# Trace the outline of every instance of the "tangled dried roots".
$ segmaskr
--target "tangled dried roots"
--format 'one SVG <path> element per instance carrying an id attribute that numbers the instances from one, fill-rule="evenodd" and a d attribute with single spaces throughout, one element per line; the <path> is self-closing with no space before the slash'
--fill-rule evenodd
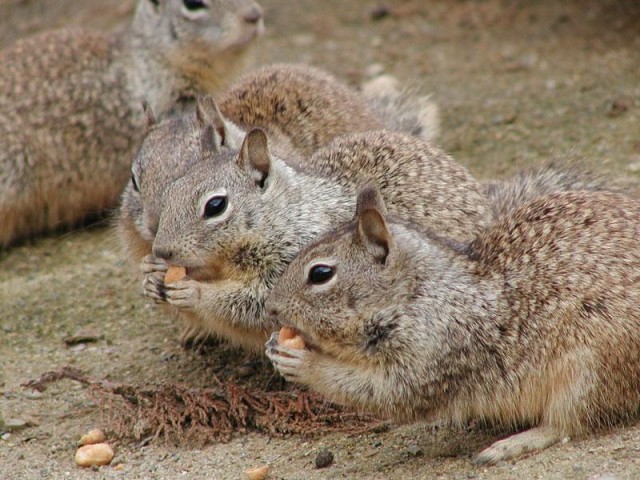
<path id="1" fill-rule="evenodd" d="M 65 367 L 59 370 L 45 373 L 37 380 L 28 382 L 23 386 L 42 391 L 48 384 L 64 379 L 71 379 L 89 386 L 89 395 L 101 409 L 106 425 L 118 438 L 138 440 L 149 437 L 175 443 L 185 443 L 202 445 L 216 441 L 228 442 L 234 432 L 255 431 L 277 436 L 288 434 L 315 435 L 328 432 L 358 433 L 379 429 L 383 423 L 370 416 L 347 411 L 313 394 L 296 390 L 272 391 L 245 388 L 229 381 L 212 388 L 198 388 L 176 384 L 164 384 L 136 385 L 115 383 L 90 377 L 73 368 Z"/>

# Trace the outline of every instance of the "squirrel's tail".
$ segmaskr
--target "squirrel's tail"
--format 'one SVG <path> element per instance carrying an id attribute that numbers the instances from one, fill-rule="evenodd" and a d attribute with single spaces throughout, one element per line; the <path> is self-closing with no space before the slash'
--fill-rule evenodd
<path id="1" fill-rule="evenodd" d="M 362 85 L 362 92 L 384 123 L 386 129 L 408 133 L 426 141 L 432 141 L 439 135 L 440 125 L 438 105 L 428 96 L 421 96 L 414 93 L 411 88 L 400 88 L 398 79 L 390 75 L 382 75 L 371 80 Z"/>
<path id="2" fill-rule="evenodd" d="M 575 163 L 569 160 L 556 160 L 543 166 L 519 172 L 511 177 L 485 183 L 485 192 L 488 197 L 495 216 L 499 216 L 522 204 L 532 200 L 537 197 L 557 192 L 578 190 L 595 191 L 607 191 L 634 195 L 638 195 L 638 185 L 631 183 L 627 184 L 600 172 L 594 172 L 580 164 Z"/>

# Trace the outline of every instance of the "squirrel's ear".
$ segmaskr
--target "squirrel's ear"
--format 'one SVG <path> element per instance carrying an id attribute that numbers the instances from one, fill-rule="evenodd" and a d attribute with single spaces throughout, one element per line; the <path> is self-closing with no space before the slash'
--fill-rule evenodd
<path id="1" fill-rule="evenodd" d="M 271 161 L 266 133 L 262 130 L 257 128 L 250 131 L 246 136 L 243 142 L 238 159 L 240 166 L 249 170 L 259 184 L 261 188 L 264 187 L 264 183 L 269 174 Z"/>
<path id="2" fill-rule="evenodd" d="M 389 230 L 385 220 L 386 210 L 384 203 L 379 191 L 375 186 L 369 185 L 360 191 L 358 195 L 356 211 L 357 235 L 360 241 L 381 263 L 385 262 L 393 245 L 393 238 Z"/>
<path id="3" fill-rule="evenodd" d="M 157 123 L 157 119 L 150 104 L 145 100 L 142 101 L 142 106 L 144 114 L 145 114 L 146 126 L 147 131 L 154 125 Z"/>
<path id="4" fill-rule="evenodd" d="M 373 183 L 369 183 L 359 191 L 357 198 L 356 209 L 356 216 L 359 216 L 360 213 L 370 209 L 376 209 L 383 215 L 387 215 L 387 210 L 381 194 L 377 186 Z"/>
<path id="5" fill-rule="evenodd" d="M 196 114 L 198 122 L 202 129 L 202 151 L 216 153 L 220 151 L 220 147 L 228 144 L 230 137 L 227 130 L 225 121 L 214 99 L 210 96 L 199 96 L 196 101 Z"/>

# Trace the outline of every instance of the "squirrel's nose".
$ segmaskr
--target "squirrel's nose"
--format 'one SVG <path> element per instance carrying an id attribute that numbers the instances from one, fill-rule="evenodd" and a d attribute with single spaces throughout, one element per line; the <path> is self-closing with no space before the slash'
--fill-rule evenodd
<path id="1" fill-rule="evenodd" d="M 256 4 L 250 7 L 244 12 L 242 17 L 245 22 L 254 24 L 259 22 L 263 16 L 263 12 L 260 6 Z"/>
<path id="2" fill-rule="evenodd" d="M 166 260 L 170 260 L 173 256 L 173 252 L 171 248 L 166 246 L 160 246 L 154 245 L 152 249 L 153 253 L 153 255 L 159 258 Z"/>
<path id="3" fill-rule="evenodd" d="M 272 321 L 277 322 L 280 312 L 278 308 L 276 306 L 272 305 L 267 305 L 266 308 L 267 317 Z"/>

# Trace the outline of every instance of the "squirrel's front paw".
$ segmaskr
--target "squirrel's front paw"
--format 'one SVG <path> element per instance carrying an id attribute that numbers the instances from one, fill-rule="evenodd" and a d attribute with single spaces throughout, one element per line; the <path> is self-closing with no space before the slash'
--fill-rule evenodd
<path id="1" fill-rule="evenodd" d="M 143 292 L 145 296 L 152 299 L 157 303 L 164 303 L 166 300 L 164 278 L 164 272 L 155 272 L 146 274 L 142 283 Z"/>
<path id="2" fill-rule="evenodd" d="M 194 310 L 199 302 L 201 296 L 201 292 L 199 282 L 191 280 L 183 280 L 164 285 L 164 293 L 166 301 L 177 308 L 185 310 Z"/>
<path id="3" fill-rule="evenodd" d="M 147 255 L 141 260 L 140 267 L 141 272 L 145 275 L 159 273 L 166 273 L 168 269 L 168 264 L 164 260 L 150 254 Z"/>
<path id="4" fill-rule="evenodd" d="M 308 353 L 307 349 L 294 349 L 278 344 L 278 332 L 274 332 L 269 340 L 266 344 L 266 355 L 272 363 L 274 367 L 287 381 L 300 382 L 303 371 L 303 364 Z"/>

